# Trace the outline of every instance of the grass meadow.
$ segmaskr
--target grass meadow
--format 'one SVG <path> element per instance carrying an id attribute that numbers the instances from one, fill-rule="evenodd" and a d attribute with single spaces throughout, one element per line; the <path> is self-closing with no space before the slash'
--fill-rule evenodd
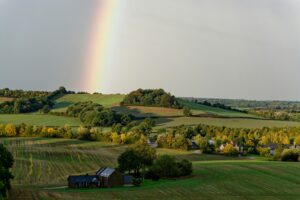
<path id="1" fill-rule="evenodd" d="M 55 105 L 53 111 L 64 111 L 68 108 L 67 107 L 75 103 L 80 102 L 88 101 L 92 101 L 96 103 L 100 104 L 106 107 L 110 107 L 119 105 L 119 103 L 123 100 L 124 96 L 125 95 L 120 95 L 114 94 L 110 95 L 96 94 L 67 94 L 69 95 L 65 95 L 55 101 Z"/>
<path id="2" fill-rule="evenodd" d="M 156 123 L 157 125 L 155 129 L 172 127 L 182 125 L 182 124 L 187 125 L 194 126 L 192 125 L 204 124 L 218 126 L 223 126 L 235 128 L 252 128 L 273 127 L 283 127 L 287 126 L 291 127 L 300 126 L 300 122 L 287 121 L 271 120 L 256 119 L 240 118 L 232 118 L 210 117 L 177 117 L 175 118 L 160 118 L 156 119 Z"/>
<path id="3" fill-rule="evenodd" d="M 41 126 L 62 126 L 66 124 L 70 126 L 80 126 L 81 123 L 79 119 L 70 117 L 47 115 L 34 113 L 32 114 L 1 114 L 0 117 L 0 124 L 4 124 L 11 123 L 18 125 L 22 123 Z"/>
<path id="4" fill-rule="evenodd" d="M 66 179 L 69 174 L 77 174 L 94 173 L 101 166 L 116 166 L 118 156 L 127 146 L 104 143 L 63 139 L 29 138 L 1 138 L 0 140 L 13 154 L 15 158 L 15 163 L 12 171 L 15 177 L 12 183 L 13 189 L 10 193 L 12 199 L 43 199 L 47 200 L 54 199 L 137 199 L 224 199 L 299 199 L 300 191 L 300 167 L 299 163 L 264 161 L 248 158 L 241 159 L 218 155 L 197 154 L 193 152 L 189 152 L 176 150 L 158 149 L 158 154 L 170 154 L 180 158 L 186 158 L 193 161 L 193 165 L 194 171 L 192 176 L 175 180 L 162 180 L 155 182 L 148 180 L 144 182 L 142 186 L 138 187 L 125 187 L 106 189 L 69 189 L 65 187 L 67 183 Z"/>

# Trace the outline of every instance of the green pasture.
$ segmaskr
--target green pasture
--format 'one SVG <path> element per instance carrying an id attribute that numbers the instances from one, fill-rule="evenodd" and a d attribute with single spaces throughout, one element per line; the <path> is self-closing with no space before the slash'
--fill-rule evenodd
<path id="1" fill-rule="evenodd" d="M 70 126 L 77 126 L 81 125 L 81 123 L 79 119 L 70 117 L 59 116 L 49 115 L 39 114 L 33 113 L 35 114 L 0 114 L 0 124 L 5 124 L 12 123 L 16 125 L 23 123 L 34 125 L 43 126 L 62 126 L 67 124 Z"/>
<path id="2" fill-rule="evenodd" d="M 192 102 L 185 100 L 179 99 L 179 101 L 182 105 L 192 109 L 193 114 L 208 114 L 221 116 L 228 117 L 232 117 L 251 118 L 257 118 L 259 117 L 252 115 L 248 115 L 250 114 L 235 111 L 227 110 L 219 108 L 203 105 Z"/>
<path id="3" fill-rule="evenodd" d="M 300 122 L 287 121 L 271 120 L 256 119 L 240 118 L 227 118 L 201 117 L 178 117 L 174 118 L 160 118 L 156 119 L 156 125 L 155 129 L 172 127 L 182 125 L 191 125 L 191 126 L 200 124 L 204 124 L 218 126 L 223 126 L 235 128 L 252 128 L 273 127 L 283 127 L 287 126 L 292 127 L 296 127 L 300 126 Z"/>
<path id="4" fill-rule="evenodd" d="M 118 105 L 123 99 L 125 95 L 111 94 L 112 95 L 96 94 L 69 94 L 61 97 L 56 100 L 55 101 L 55 105 L 53 111 L 65 111 L 67 107 L 77 102 L 92 101 L 96 103 L 100 104 L 106 107 L 110 107 Z"/>

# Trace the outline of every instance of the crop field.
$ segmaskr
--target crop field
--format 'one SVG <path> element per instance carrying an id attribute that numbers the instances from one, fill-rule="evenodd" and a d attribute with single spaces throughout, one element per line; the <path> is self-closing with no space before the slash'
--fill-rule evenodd
<path id="1" fill-rule="evenodd" d="M 22 123 L 41 126 L 62 126 L 67 124 L 70 126 L 79 126 L 81 123 L 79 119 L 70 117 L 58 116 L 51 115 L 35 114 L 0 114 L 0 124 L 4 124 L 11 123 L 18 125 Z"/>
<path id="2" fill-rule="evenodd" d="M 287 126 L 294 127 L 298 127 L 300 126 L 300 122 L 287 121 L 271 120 L 254 119 L 236 118 L 223 118 L 203 117 L 179 117 L 175 118 L 162 118 L 156 119 L 156 129 L 161 128 L 165 128 L 177 126 L 184 124 L 187 125 L 193 125 L 204 124 L 218 126 L 223 126 L 235 128 L 252 128 L 273 127 L 283 127 Z"/>
<path id="3" fill-rule="evenodd" d="M 70 189 L 63 187 L 67 184 L 66 179 L 69 174 L 83 174 L 87 173 L 92 174 L 101 166 L 116 166 L 116 162 L 117 156 L 127 147 L 107 143 L 61 139 L 31 138 L 1 138 L 0 140 L 12 153 L 15 158 L 15 164 L 12 171 L 15 177 L 12 183 L 13 189 L 11 192 L 11 198 L 16 200 L 20 199 L 24 200 L 29 199 L 158 199 L 201 199 L 299 199 L 300 191 L 300 167 L 299 163 L 261 161 L 248 158 L 243 159 L 214 155 L 205 155 L 176 150 L 158 149 L 158 154 L 170 154 L 182 158 L 186 158 L 193 161 L 194 174 L 190 177 L 174 180 L 161 180 L 157 182 L 146 180 L 141 187 L 123 187 L 107 189 Z"/>
<path id="4" fill-rule="evenodd" d="M 106 107 L 110 107 L 118 105 L 123 100 L 124 96 L 125 95 L 119 95 L 115 94 L 111 95 L 95 94 L 67 94 L 69 95 L 64 95 L 64 96 L 60 98 L 55 101 L 55 105 L 53 111 L 64 111 L 68 108 L 67 107 L 77 102 L 92 101 L 96 103 L 100 104 Z"/>
<path id="5" fill-rule="evenodd" d="M 12 98 L 4 97 L 0 97 L 0 103 L 7 101 L 12 101 L 14 99 Z"/>

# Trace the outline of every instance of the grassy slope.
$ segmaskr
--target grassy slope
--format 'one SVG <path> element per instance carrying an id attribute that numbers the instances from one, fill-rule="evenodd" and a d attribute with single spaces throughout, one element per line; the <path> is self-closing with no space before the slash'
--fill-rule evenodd
<path id="1" fill-rule="evenodd" d="M 57 116 L 50 115 L 34 114 L 1 114 L 0 117 L 0 125 L 1 123 L 3 124 L 12 123 L 17 125 L 23 123 L 34 125 L 53 126 L 62 126 L 66 124 L 70 125 L 71 126 L 79 126 L 81 123 L 79 119 L 69 117 Z"/>
<path id="2" fill-rule="evenodd" d="M 96 103 L 100 104 L 104 106 L 109 107 L 117 105 L 123 100 L 124 96 L 125 95 L 118 95 L 114 94 L 112 95 L 92 94 L 69 94 L 60 98 L 55 101 L 54 111 L 62 111 L 66 110 L 67 107 L 77 102 L 92 101 Z"/>
<path id="3" fill-rule="evenodd" d="M 157 182 L 147 181 L 141 187 L 133 188 L 89 189 L 73 190 L 75 189 L 54 189 L 58 186 L 66 185 L 66 179 L 69 174 L 86 173 L 92 174 L 101 166 L 115 166 L 117 156 L 127 147 L 103 143 L 61 139 L 49 139 L 31 138 L 5 139 L 1 138 L 0 141 L 6 145 L 13 154 L 16 160 L 13 170 L 14 175 L 12 197 L 14 199 L 158 199 L 201 199 L 299 199 L 300 191 L 300 167 L 299 163 L 289 163 L 260 161 L 235 158 L 233 161 L 231 157 L 208 155 L 200 155 L 182 151 L 159 149 L 160 154 L 165 153 L 187 158 L 193 161 L 194 173 L 191 178 L 175 180 L 161 180 Z"/>
<path id="4" fill-rule="evenodd" d="M 133 106 L 119 106 L 112 108 L 116 111 L 120 113 L 124 113 L 131 114 L 137 117 L 168 117 L 179 116 L 183 116 L 183 111 L 179 109 L 165 108 L 159 107 Z"/>
<path id="5" fill-rule="evenodd" d="M 219 126 L 223 126 L 235 128 L 252 128 L 273 127 L 282 127 L 289 126 L 291 127 L 296 126 L 300 126 L 300 122 L 285 121 L 271 120 L 249 119 L 241 118 L 222 118 L 200 117 L 180 117 L 178 118 L 164 118 L 156 119 L 156 124 L 158 125 L 154 128 L 165 128 L 177 126 L 184 124 L 187 125 L 194 125 L 203 124 Z"/>
<path id="6" fill-rule="evenodd" d="M 219 108 L 211 107 L 212 106 L 207 106 L 191 102 L 185 100 L 179 99 L 179 102 L 183 105 L 192 109 L 193 113 L 198 114 L 204 114 L 202 113 L 216 115 L 227 117 L 251 117 L 258 118 L 257 116 L 251 115 L 244 113 L 235 111 L 227 110 Z"/>

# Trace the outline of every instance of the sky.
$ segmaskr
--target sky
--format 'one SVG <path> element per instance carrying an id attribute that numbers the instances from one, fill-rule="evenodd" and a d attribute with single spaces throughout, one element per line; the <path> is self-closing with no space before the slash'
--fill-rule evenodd
<path id="1" fill-rule="evenodd" d="M 63 86 L 70 90 L 109 93 L 126 93 L 139 88 L 162 88 L 177 96 L 271 100 L 300 100 L 300 0 L 294 0 L 104 0 L 0 0 L 0 88 L 8 87 L 13 89 L 50 90 Z M 100 59 L 104 62 L 93 62 L 99 70 L 93 71 L 89 63 L 92 54 L 94 60 Z M 105 33 L 106 37 L 102 40 L 90 39 Z M 115 1 L 115 6 L 104 6 L 105 2 Z M 98 55 L 95 47 L 103 45 Z M 101 31 L 95 31 L 97 26 L 101 27 Z"/>

